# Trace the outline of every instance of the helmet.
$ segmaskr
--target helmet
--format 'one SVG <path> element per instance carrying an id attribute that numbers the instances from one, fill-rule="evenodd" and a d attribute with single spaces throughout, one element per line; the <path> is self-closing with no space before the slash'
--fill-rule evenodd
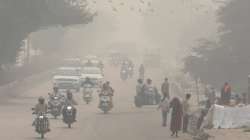
<path id="1" fill-rule="evenodd" d="M 168 79 L 169 78 L 165 77 L 165 81 L 168 81 Z"/>
<path id="2" fill-rule="evenodd" d="M 38 101 L 40 104 L 44 104 L 45 100 L 43 97 L 39 97 L 38 100 Z"/>
<path id="3" fill-rule="evenodd" d="M 110 82 L 108 81 L 105 83 L 108 85 L 110 85 Z"/>
<path id="4" fill-rule="evenodd" d="M 54 86 L 53 89 L 56 94 L 58 91 L 58 87 L 56 86 Z"/>
<path id="5" fill-rule="evenodd" d="M 139 83 L 143 83 L 143 80 L 142 79 L 138 79 L 137 82 Z"/>
<path id="6" fill-rule="evenodd" d="M 71 91 L 69 90 L 67 90 L 67 98 L 71 99 L 73 95 Z"/>
<path id="7" fill-rule="evenodd" d="M 91 79 L 88 77 L 86 77 L 86 81 L 89 81 Z"/>
<path id="8" fill-rule="evenodd" d="M 147 79 L 147 83 L 152 83 L 152 81 L 149 77 L 149 79 Z"/>

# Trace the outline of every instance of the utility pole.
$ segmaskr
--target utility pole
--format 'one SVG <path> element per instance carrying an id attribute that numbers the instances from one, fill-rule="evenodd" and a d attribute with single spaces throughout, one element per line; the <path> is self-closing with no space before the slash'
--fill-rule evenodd
<path id="1" fill-rule="evenodd" d="M 196 78 L 195 81 L 196 89 L 197 99 L 197 103 L 199 106 L 200 98 L 199 85 L 198 78 Z"/>
<path id="2" fill-rule="evenodd" d="M 248 92 L 246 97 L 247 99 L 246 98 L 247 104 L 250 104 L 250 75 L 248 75 Z"/>
<path id="3" fill-rule="evenodd" d="M 30 61 L 31 55 L 30 53 L 31 49 L 31 35 L 30 33 L 27 37 L 26 42 L 25 51 L 26 57 L 25 55 L 26 59 L 24 60 L 26 60 L 26 64 L 29 64 L 31 60 Z"/>
<path id="4" fill-rule="evenodd" d="M 27 42 L 26 55 L 26 61 L 28 65 L 30 62 L 30 36 L 29 34 L 27 38 Z"/>

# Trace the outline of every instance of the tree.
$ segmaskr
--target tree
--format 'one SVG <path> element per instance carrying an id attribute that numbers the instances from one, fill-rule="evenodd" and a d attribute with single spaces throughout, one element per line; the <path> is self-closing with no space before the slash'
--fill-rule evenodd
<path id="1" fill-rule="evenodd" d="M 17 52 L 18 52 L 20 44 L 28 35 L 30 33 L 38 30 L 42 28 L 46 28 L 51 26 L 55 26 L 59 25 L 64 26 L 68 26 L 74 24 L 82 24 L 87 23 L 91 21 L 94 15 L 89 12 L 86 7 L 88 3 L 81 2 L 81 3 L 75 0 L 55 0 L 51 1 L 47 0 L 0 0 L 0 20 L 1 18 L 0 25 L 0 64 L 6 64 L 15 62 Z"/>
<path id="2" fill-rule="evenodd" d="M 201 42 L 197 49 L 192 50 L 198 55 L 193 56 L 189 56 L 186 60 L 186 66 L 185 71 L 189 72 L 193 75 L 201 78 L 202 81 L 211 84 L 215 86 L 222 86 L 223 82 L 227 81 L 231 83 L 238 89 L 247 89 L 247 75 L 250 74 L 250 48 L 249 46 L 250 42 L 249 38 L 250 34 L 250 21 L 249 17 L 250 9 L 250 1 L 242 0 L 236 0 L 231 2 L 218 13 L 219 15 L 218 19 L 223 25 L 220 30 L 225 33 L 220 36 L 220 40 L 218 43 L 214 43 L 210 44 L 209 41 Z"/>

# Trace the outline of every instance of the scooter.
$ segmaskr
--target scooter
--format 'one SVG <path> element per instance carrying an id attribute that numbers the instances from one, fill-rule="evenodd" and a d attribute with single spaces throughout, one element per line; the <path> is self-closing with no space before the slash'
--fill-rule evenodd
<path id="1" fill-rule="evenodd" d="M 111 109 L 112 108 L 111 103 L 111 97 L 106 95 L 101 95 L 100 98 L 100 104 L 99 108 L 105 113 L 103 114 L 107 114 Z"/>
<path id="2" fill-rule="evenodd" d="M 92 85 L 85 85 L 83 91 L 83 98 L 87 105 L 88 104 L 92 101 L 92 99 L 93 90 L 91 86 Z"/>
<path id="3" fill-rule="evenodd" d="M 74 117 L 74 107 L 70 105 L 66 105 L 65 107 L 64 105 L 63 112 L 63 122 L 67 124 L 69 129 L 70 128 L 71 128 L 73 123 L 75 122 Z"/>
<path id="4" fill-rule="evenodd" d="M 63 102 L 61 98 L 57 96 L 53 96 L 49 101 L 49 107 L 50 111 L 49 111 L 52 116 L 54 116 L 55 119 L 59 116 L 61 115 L 62 107 L 63 106 Z"/>

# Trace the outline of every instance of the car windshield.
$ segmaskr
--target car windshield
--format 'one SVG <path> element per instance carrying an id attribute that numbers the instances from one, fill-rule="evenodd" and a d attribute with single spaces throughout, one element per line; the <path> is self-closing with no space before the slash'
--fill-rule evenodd
<path id="1" fill-rule="evenodd" d="M 92 59 L 89 61 L 93 64 L 99 64 L 100 62 L 100 60 L 96 59 Z M 83 60 L 83 64 L 84 64 L 88 63 L 88 60 Z"/>
<path id="2" fill-rule="evenodd" d="M 64 67 L 81 67 L 81 60 L 79 59 L 75 59 L 71 58 L 73 59 L 64 59 L 63 64 Z"/>
<path id="3" fill-rule="evenodd" d="M 63 82 L 77 82 L 77 80 L 75 79 L 69 79 L 65 78 L 62 78 L 55 80 L 60 83 Z"/>
<path id="4" fill-rule="evenodd" d="M 79 76 L 80 74 L 80 70 L 76 69 L 66 68 L 62 68 L 64 69 L 58 69 L 56 73 L 56 75 L 71 76 Z"/>
<path id="5" fill-rule="evenodd" d="M 92 67 L 94 68 L 87 67 L 83 69 L 82 72 L 84 74 L 101 74 L 101 70 L 98 68 Z"/>

